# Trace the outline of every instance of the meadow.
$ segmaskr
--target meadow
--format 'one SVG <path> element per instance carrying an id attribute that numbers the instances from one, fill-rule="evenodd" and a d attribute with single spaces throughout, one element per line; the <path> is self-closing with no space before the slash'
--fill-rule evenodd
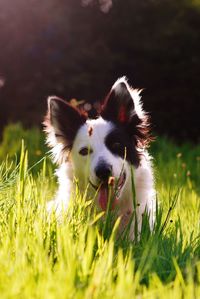
<path id="1" fill-rule="evenodd" d="M 9 298 L 81 298 L 127 298 L 200 298 L 200 236 L 199 232 L 200 200 L 200 146 L 188 143 L 177 145 L 165 138 L 158 138 L 152 145 L 150 150 L 154 158 L 154 170 L 156 179 L 157 199 L 158 200 L 155 229 L 151 235 L 144 222 L 140 241 L 130 242 L 125 234 L 121 239 L 116 235 L 119 219 L 115 223 L 113 229 L 105 232 L 102 220 L 102 213 L 92 212 L 92 200 L 87 200 L 87 192 L 82 198 L 78 189 L 76 196 L 71 203 L 68 212 L 64 214 L 62 223 L 57 222 L 54 215 L 48 217 L 45 207 L 47 201 L 53 198 L 56 188 L 55 166 L 51 163 L 49 151 L 45 146 L 43 134 L 36 128 L 27 131 L 19 124 L 9 125 L 5 130 L 0 147 L 0 293 L 0 299 Z"/>

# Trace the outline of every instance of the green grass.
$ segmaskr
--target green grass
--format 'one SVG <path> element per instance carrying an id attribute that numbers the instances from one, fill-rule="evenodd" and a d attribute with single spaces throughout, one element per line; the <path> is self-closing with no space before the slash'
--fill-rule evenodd
<path id="1" fill-rule="evenodd" d="M 157 221 L 154 233 L 149 235 L 148 228 L 144 223 L 141 240 L 137 242 L 131 242 L 125 238 L 117 239 L 117 221 L 112 232 L 103 235 L 101 216 L 96 213 L 91 213 L 91 201 L 87 201 L 80 196 L 79 190 L 61 224 L 56 222 L 54 215 L 49 219 L 45 209 L 45 202 L 52 198 L 56 189 L 56 181 L 54 175 L 54 167 L 49 160 L 48 155 L 44 156 L 45 149 L 42 136 L 37 129 L 25 130 L 19 125 L 12 125 L 5 130 L 3 141 L 0 148 L 0 298 L 49 298 L 161 298 L 200 298 L 200 247 L 199 230 L 200 208 L 200 146 L 185 144 L 178 147 L 166 139 L 160 138 L 152 146 L 151 150 L 155 159 L 155 172 L 157 180 L 158 202 Z M 23 136 L 24 142 L 20 143 Z"/>

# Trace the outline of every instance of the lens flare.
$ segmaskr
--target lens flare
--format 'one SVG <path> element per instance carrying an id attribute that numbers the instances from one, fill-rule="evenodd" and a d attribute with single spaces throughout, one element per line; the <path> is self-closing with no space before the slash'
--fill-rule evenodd
<path id="1" fill-rule="evenodd" d="M 108 13 L 112 6 L 112 0 L 98 0 L 101 11 L 105 13 Z M 82 2 L 83 6 L 87 6 L 93 3 L 95 1 L 93 0 L 82 0 Z"/>

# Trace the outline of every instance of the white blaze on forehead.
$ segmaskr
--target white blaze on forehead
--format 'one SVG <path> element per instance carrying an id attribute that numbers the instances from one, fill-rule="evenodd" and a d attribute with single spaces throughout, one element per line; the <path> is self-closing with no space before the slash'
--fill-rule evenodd
<path id="1" fill-rule="evenodd" d="M 107 121 L 100 117 L 97 119 L 92 119 L 87 120 L 85 124 L 81 126 L 77 133 L 76 137 L 74 141 L 74 146 L 75 148 L 83 146 L 89 146 L 98 148 L 100 145 L 101 147 L 104 142 L 105 138 L 113 128 L 113 124 L 111 122 Z"/>

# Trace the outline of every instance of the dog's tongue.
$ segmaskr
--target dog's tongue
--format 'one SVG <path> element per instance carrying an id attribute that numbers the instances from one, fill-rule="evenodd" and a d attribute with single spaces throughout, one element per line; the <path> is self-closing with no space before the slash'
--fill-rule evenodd
<path id="1" fill-rule="evenodd" d="M 108 190 L 107 186 L 102 185 L 99 191 L 99 197 L 98 195 L 99 204 L 101 208 L 101 209 L 105 211 L 107 207 L 108 199 Z"/>
<path id="2" fill-rule="evenodd" d="M 102 210 L 106 211 L 109 198 L 108 186 L 106 185 L 102 185 L 100 188 L 98 198 L 99 204 Z M 117 201 L 116 197 L 113 201 L 113 195 L 111 195 L 112 204 L 111 205 L 111 209 L 114 209 L 115 206 L 117 202 Z"/>

